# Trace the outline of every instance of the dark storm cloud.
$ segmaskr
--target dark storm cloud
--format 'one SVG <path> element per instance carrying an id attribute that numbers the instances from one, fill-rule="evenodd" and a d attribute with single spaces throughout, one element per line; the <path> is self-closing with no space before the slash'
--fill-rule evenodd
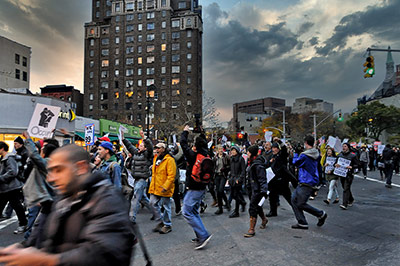
<path id="1" fill-rule="evenodd" d="M 319 37 L 314 37 L 309 40 L 309 44 L 312 46 L 317 45 L 319 43 L 318 38 Z"/>
<path id="2" fill-rule="evenodd" d="M 324 56 L 328 55 L 333 49 L 338 48 L 340 49 L 345 47 L 347 39 L 353 36 L 357 36 L 366 33 L 370 34 L 374 37 L 376 42 L 383 41 L 390 41 L 397 40 L 400 33 L 400 20 L 398 19 L 400 15 L 400 1 L 396 0 L 388 0 L 384 6 L 371 6 L 366 9 L 366 11 L 353 13 L 342 18 L 338 25 L 334 28 L 334 34 L 323 43 L 326 45 L 316 48 L 317 53 Z"/>
<path id="3" fill-rule="evenodd" d="M 314 25 L 314 23 L 312 22 L 306 22 L 302 24 L 301 24 L 297 33 L 297 34 L 301 35 L 309 31 Z"/>

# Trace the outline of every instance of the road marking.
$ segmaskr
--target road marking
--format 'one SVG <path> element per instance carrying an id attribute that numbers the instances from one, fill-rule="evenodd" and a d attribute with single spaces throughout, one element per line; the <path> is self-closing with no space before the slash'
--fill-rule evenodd
<path id="1" fill-rule="evenodd" d="M 5 220 L 1 222 L 0 223 L 0 230 L 18 221 L 17 215 L 16 217 L 15 215 L 9 219 Z"/>
<path id="2" fill-rule="evenodd" d="M 387 182 L 379 180 L 367 177 L 366 180 L 367 180 L 383 184 L 387 184 L 385 183 Z M 391 185 L 395 187 L 399 187 L 400 189 L 400 185 L 392 183 Z M 354 175 L 357 177 L 361 179 L 363 179 L 365 178 L 359 175 Z"/>

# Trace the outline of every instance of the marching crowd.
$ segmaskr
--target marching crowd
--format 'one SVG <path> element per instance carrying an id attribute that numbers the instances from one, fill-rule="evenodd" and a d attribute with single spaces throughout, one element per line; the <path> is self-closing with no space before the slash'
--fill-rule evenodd
<path id="1" fill-rule="evenodd" d="M 290 228 L 307 230 L 309 226 L 304 211 L 317 218 L 317 226 L 323 226 L 328 214 L 308 204 L 308 199 L 314 199 L 320 186 L 329 186 L 329 191 L 324 200 L 326 204 L 338 204 L 343 211 L 352 206 L 354 199 L 351 190 L 354 175 L 360 168 L 366 179 L 368 169 L 372 171 L 378 168 L 386 179 L 386 186 L 390 188 L 393 171 L 399 172 L 399 150 L 387 145 L 382 154 L 378 155 L 374 149 L 365 146 L 355 149 L 347 143 L 342 144 L 342 151 L 338 152 L 325 144 L 317 145 L 312 136 L 306 136 L 302 145 L 294 145 L 275 137 L 272 142 L 260 141 L 253 145 L 234 146 L 218 145 L 210 147 L 204 133 L 191 139 L 189 126 L 185 126 L 180 138 L 180 142 L 170 146 L 163 142 L 153 142 L 141 133 L 142 139 L 137 147 L 121 135 L 122 145 L 112 144 L 108 137 L 99 138 L 90 153 L 73 144 L 61 147 L 56 139 L 46 139 L 34 143 L 26 132 L 14 140 L 14 153 L 5 142 L 0 142 L 0 209 L 1 219 L 9 219 L 14 210 L 20 223 L 14 234 L 24 234 L 24 241 L 0 250 L 0 261 L 10 265 L 109 265 L 113 263 L 129 265 L 133 245 L 137 242 L 134 231 L 138 213 L 144 207 L 150 211 L 155 224 L 153 231 L 165 235 L 173 230 L 172 208 L 177 216 L 182 215 L 194 232 L 195 249 L 203 249 L 212 237 L 203 222 L 200 214 L 206 210 L 205 195 L 208 190 L 213 198 L 212 206 L 216 207 L 215 215 L 223 215 L 226 210 L 230 219 L 237 217 L 247 209 L 249 214 L 249 228 L 244 237 L 249 238 L 255 235 L 257 219 L 261 219 L 260 229 L 266 228 L 268 217 L 277 216 L 281 194 L 293 210 L 297 223 Z M 263 203 L 268 198 L 269 212 L 264 214 Z M 339 180 L 343 188 L 342 198 L 338 192 Z"/>

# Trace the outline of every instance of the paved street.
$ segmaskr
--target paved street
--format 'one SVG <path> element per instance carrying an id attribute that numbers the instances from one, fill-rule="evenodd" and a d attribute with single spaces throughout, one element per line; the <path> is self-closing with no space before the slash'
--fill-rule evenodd
<path id="1" fill-rule="evenodd" d="M 271 218 L 266 230 L 256 229 L 256 236 L 250 239 L 244 239 L 243 234 L 248 230 L 248 213 L 242 213 L 240 218 L 229 219 L 226 212 L 220 216 L 214 215 L 215 209 L 209 206 L 202 218 L 208 230 L 214 235 L 206 249 L 198 251 L 193 250 L 194 244 L 189 241 L 194 235 L 191 229 L 186 223 L 182 216 L 178 217 L 173 216 L 173 231 L 167 235 L 161 235 L 150 231 L 157 224 L 149 219 L 151 215 L 145 209 L 139 214 L 138 222 L 151 257 L 155 265 L 334 265 L 399 265 L 400 257 L 400 232 L 399 228 L 400 210 L 400 176 L 393 175 L 394 187 L 388 190 L 380 180 L 378 172 L 373 172 L 367 180 L 359 177 L 355 178 L 353 185 L 353 192 L 355 199 L 354 205 L 345 211 L 340 209 L 338 204 L 327 206 L 321 201 L 326 197 L 327 188 L 322 188 L 317 198 L 309 202 L 316 207 L 324 209 L 329 215 L 326 224 L 320 228 L 316 226 L 317 220 L 313 217 L 307 216 L 310 226 L 309 230 L 303 231 L 294 230 L 289 227 L 296 222 L 292 211 L 282 197 L 278 217 Z M 0 222 L 0 245 L 4 246 L 21 240 L 23 236 L 15 236 L 12 232 L 18 224 L 14 223 L 4 227 L 6 222 Z M 138 246 L 132 265 L 145 265 L 142 253 Z M 211 198 L 208 194 L 207 200 L 210 206 Z M 268 211 L 268 204 L 264 204 L 264 209 Z"/>

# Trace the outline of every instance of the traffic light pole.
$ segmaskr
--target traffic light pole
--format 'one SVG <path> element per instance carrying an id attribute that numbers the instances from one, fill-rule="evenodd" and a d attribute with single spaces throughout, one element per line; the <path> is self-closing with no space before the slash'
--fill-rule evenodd
<path id="1" fill-rule="evenodd" d="M 383 49 L 371 48 L 367 48 L 367 52 L 376 51 L 391 52 L 400 52 L 400 50 L 396 49 L 391 49 L 389 45 L 388 49 Z"/>
<path id="2" fill-rule="evenodd" d="M 330 114 L 323 119 L 317 124 L 316 123 L 316 118 L 317 118 L 316 114 L 313 114 L 313 118 L 314 130 L 314 140 L 316 144 L 317 136 L 317 127 L 320 125 L 329 118 L 335 114 L 341 112 L 341 109 L 340 109 L 336 111 L 331 114 Z"/>

